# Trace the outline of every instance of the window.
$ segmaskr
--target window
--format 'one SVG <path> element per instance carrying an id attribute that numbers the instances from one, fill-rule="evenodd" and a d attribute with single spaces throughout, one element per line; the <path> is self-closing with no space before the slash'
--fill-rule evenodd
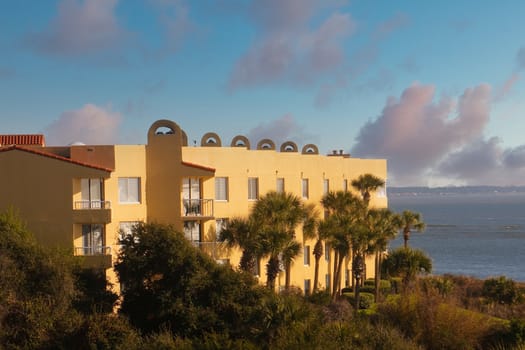
<path id="1" fill-rule="evenodd" d="M 284 178 L 277 178 L 276 181 L 276 192 L 281 193 L 285 191 L 285 182 Z"/>
<path id="2" fill-rule="evenodd" d="M 129 221 L 125 222 L 120 222 L 119 225 L 119 240 L 121 240 L 128 236 L 132 234 L 132 230 L 135 225 L 139 224 L 139 222 L 135 221 Z"/>
<path id="3" fill-rule="evenodd" d="M 219 240 L 221 233 L 226 227 L 228 220 L 227 218 L 216 219 L 216 240 Z"/>
<path id="4" fill-rule="evenodd" d="M 185 238 L 189 240 L 190 242 L 198 244 L 200 241 L 200 223 L 197 221 L 185 221 L 184 224 L 184 230 Z"/>
<path id="5" fill-rule="evenodd" d="M 325 259 L 326 261 L 330 261 L 331 253 L 330 248 L 331 250 L 329 243 L 325 243 Z"/>
<path id="6" fill-rule="evenodd" d="M 140 177 L 124 177 L 118 179 L 119 183 L 119 203 L 140 203 Z"/>
<path id="7" fill-rule="evenodd" d="M 103 195 L 103 179 L 99 178 L 81 178 L 81 202 L 76 204 L 76 208 L 81 209 L 88 209 L 92 208 L 97 209 L 104 208 Z"/>
<path id="8" fill-rule="evenodd" d="M 304 282 L 304 291 L 305 295 L 309 295 L 310 294 L 311 286 L 311 280 L 309 279 L 305 279 Z"/>
<path id="9" fill-rule="evenodd" d="M 197 178 L 182 178 L 182 189 L 183 211 L 183 215 L 188 216 L 194 216 L 202 214 L 200 190 L 200 180 Z"/>
<path id="10" fill-rule="evenodd" d="M 350 281 L 351 283 L 350 278 L 351 278 L 350 271 L 351 270 L 347 269 L 345 271 L 345 287 L 351 286 L 350 285 Z"/>
<path id="11" fill-rule="evenodd" d="M 304 253 L 303 251 L 304 257 L 304 265 L 310 265 L 310 247 L 309 245 L 305 245 L 304 248 Z"/>
<path id="12" fill-rule="evenodd" d="M 251 200 L 257 200 L 259 197 L 258 178 L 254 178 L 248 178 L 248 199 Z"/>
<path id="13" fill-rule="evenodd" d="M 348 181 L 349 180 L 345 179 L 343 181 L 343 191 L 346 192 L 348 191 Z"/>
<path id="14" fill-rule="evenodd" d="M 228 190 L 229 192 L 228 185 L 228 178 L 226 177 L 216 177 L 215 180 L 215 200 L 220 201 L 228 201 Z"/>
<path id="15" fill-rule="evenodd" d="M 323 182 L 323 194 L 327 194 L 329 191 L 329 181 L 328 179 L 324 179 Z"/>
<path id="16" fill-rule="evenodd" d="M 83 247 L 83 251 L 84 255 L 104 254 L 104 225 L 100 224 L 82 224 Z"/>
<path id="17" fill-rule="evenodd" d="M 329 274 L 325 274 L 325 282 L 326 290 L 330 290 L 331 288 L 331 275 Z"/>
<path id="18" fill-rule="evenodd" d="M 309 197 L 309 183 L 308 179 L 302 179 L 302 196 L 304 199 L 308 199 Z"/>
<path id="19" fill-rule="evenodd" d="M 385 198 L 387 196 L 386 185 L 386 181 L 385 184 L 377 189 L 376 194 L 377 197 L 380 198 Z"/>

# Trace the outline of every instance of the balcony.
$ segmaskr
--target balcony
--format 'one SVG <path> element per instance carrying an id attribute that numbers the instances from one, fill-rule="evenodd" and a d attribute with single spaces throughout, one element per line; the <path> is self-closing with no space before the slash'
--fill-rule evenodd
<path id="1" fill-rule="evenodd" d="M 212 218 L 214 215 L 214 199 L 182 199 L 182 218 L 191 218 L 193 219 L 198 218 Z"/>
<path id="2" fill-rule="evenodd" d="M 110 209 L 111 207 L 111 202 L 109 201 L 97 200 L 82 200 L 80 201 L 75 201 L 74 203 L 74 207 L 76 210 L 81 209 Z"/>
<path id="3" fill-rule="evenodd" d="M 80 259 L 81 259 L 81 266 L 84 268 L 101 268 L 106 269 L 112 266 L 111 246 L 96 246 L 94 247 L 74 247 L 74 255 Z"/>
<path id="4" fill-rule="evenodd" d="M 110 201 L 104 201 L 83 200 L 74 202 L 73 219 L 74 223 L 82 223 L 86 224 L 95 223 L 109 223 L 111 220 L 111 205 Z"/>

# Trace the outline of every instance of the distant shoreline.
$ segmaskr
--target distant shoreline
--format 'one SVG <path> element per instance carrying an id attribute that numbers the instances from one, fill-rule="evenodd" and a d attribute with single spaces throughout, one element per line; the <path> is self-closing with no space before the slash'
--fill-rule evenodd
<path id="1" fill-rule="evenodd" d="M 469 194 L 525 194 L 525 186 L 469 186 L 447 187 L 434 187 L 412 186 L 410 187 L 391 187 L 387 188 L 387 192 L 388 196 L 425 195 L 455 195 L 460 194 L 464 195 Z"/>

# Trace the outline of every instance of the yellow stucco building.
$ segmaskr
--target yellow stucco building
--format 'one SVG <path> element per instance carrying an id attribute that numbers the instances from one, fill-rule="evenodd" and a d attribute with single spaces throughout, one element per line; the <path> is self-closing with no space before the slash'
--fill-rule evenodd
<path id="1" fill-rule="evenodd" d="M 272 140 L 265 139 L 252 146 L 245 136 L 237 136 L 226 146 L 216 133 L 208 133 L 201 138 L 200 146 L 188 146 L 186 134 L 175 122 L 160 119 L 149 128 L 146 145 L 74 145 L 59 147 L 45 147 L 43 135 L 0 135 L 0 211 L 13 206 L 27 223 L 28 227 L 42 244 L 70 249 L 79 256 L 86 267 L 105 269 L 109 281 L 118 285 L 112 266 L 118 253 L 118 239 L 120 232 L 129 230 L 138 221 L 172 224 L 199 248 L 205 251 L 218 261 L 238 266 L 241 253 L 235 250 L 229 250 L 216 241 L 220 231 L 229 218 L 248 215 L 252 205 L 260 196 L 272 190 L 291 192 L 320 207 L 320 199 L 328 191 L 351 190 L 351 181 L 360 175 L 369 173 L 386 180 L 387 174 L 386 159 L 356 159 L 338 150 L 328 155 L 320 155 L 316 146 L 311 143 L 300 148 L 293 142 L 285 142 L 277 148 Z M 296 238 L 303 246 L 303 255 L 292 265 L 291 284 L 307 291 L 312 289 L 314 271 L 312 251 L 315 241 L 304 240 L 301 232 L 297 232 Z M 325 249 L 325 257 L 321 259 L 319 279 L 321 289 L 329 286 L 333 264 L 333 253 Z M 386 189 L 382 188 L 372 195 L 371 206 L 387 207 Z M 374 266 L 371 258 L 367 263 L 367 277 L 373 277 Z M 342 281 L 344 286 L 349 283 L 348 261 Z M 261 281 L 265 280 L 264 261 L 259 264 Z M 284 286 L 284 273 L 276 279 L 279 286 Z"/>

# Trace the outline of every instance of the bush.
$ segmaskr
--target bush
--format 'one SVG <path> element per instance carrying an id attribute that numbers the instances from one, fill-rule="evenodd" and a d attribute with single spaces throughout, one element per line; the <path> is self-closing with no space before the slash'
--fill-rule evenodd
<path id="1" fill-rule="evenodd" d="M 374 294 L 365 292 L 359 294 L 359 309 L 367 309 L 371 307 L 373 305 L 374 301 Z M 353 293 L 344 293 L 343 296 L 352 306 L 355 305 L 355 294 Z"/>
<path id="2" fill-rule="evenodd" d="M 488 299 L 489 302 L 496 303 L 504 305 L 513 305 L 518 303 L 523 300 L 523 291 L 519 287 L 514 280 L 508 279 L 504 276 L 500 276 L 502 277 L 488 279 L 484 281 L 482 291 L 482 296 Z"/>

